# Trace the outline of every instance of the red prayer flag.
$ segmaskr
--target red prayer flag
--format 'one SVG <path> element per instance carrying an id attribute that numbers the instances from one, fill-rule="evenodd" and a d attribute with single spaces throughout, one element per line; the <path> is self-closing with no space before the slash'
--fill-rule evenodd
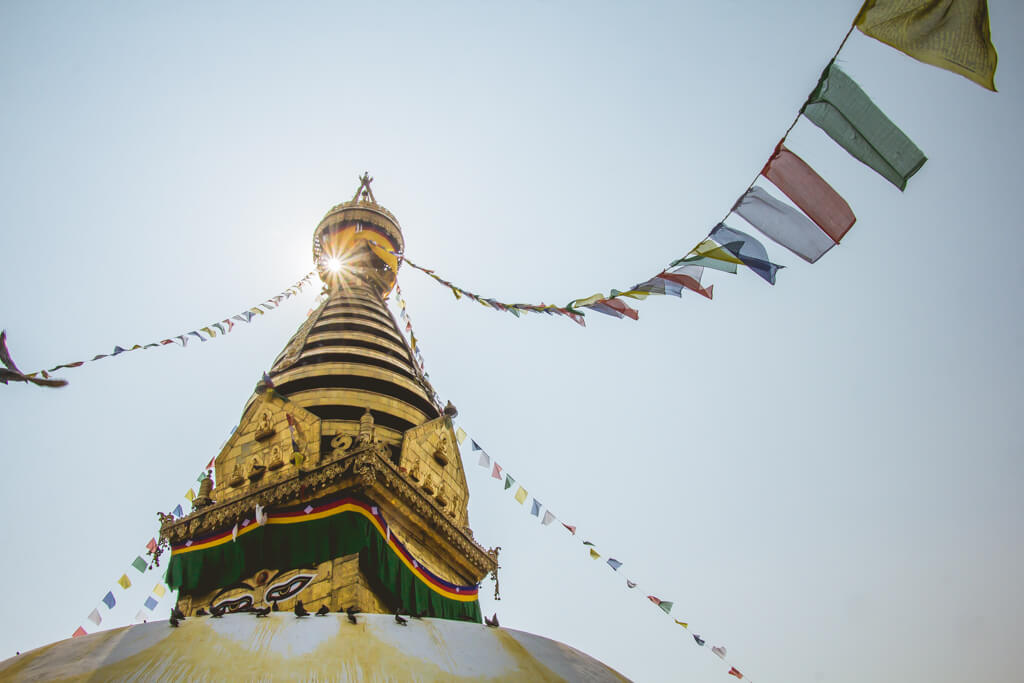
<path id="1" fill-rule="evenodd" d="M 707 288 L 703 288 L 695 278 L 681 273 L 671 273 L 664 271 L 655 276 L 658 278 L 671 281 L 677 283 L 712 300 L 713 292 L 713 284 Z"/>
<path id="2" fill-rule="evenodd" d="M 205 469 L 208 470 L 212 469 L 214 464 L 215 457 L 210 460 Z"/>
<path id="3" fill-rule="evenodd" d="M 837 243 L 842 239 L 857 219 L 846 201 L 803 160 L 780 143 L 760 173 L 773 183 L 785 194 L 816 224 Z"/>
<path id="4" fill-rule="evenodd" d="M 662 600 L 652 595 L 648 595 L 647 598 L 654 603 L 654 604 L 659 605 L 661 604 Z"/>
<path id="5" fill-rule="evenodd" d="M 597 303 L 603 304 L 634 320 L 638 320 L 638 312 L 616 297 L 611 299 L 604 299 Z"/>
<path id="6" fill-rule="evenodd" d="M 575 535 L 576 533 L 576 526 L 574 525 L 570 525 L 563 523 L 562 524 L 571 534 Z"/>
<path id="7" fill-rule="evenodd" d="M 502 469 L 499 464 L 495 462 L 493 468 L 491 477 L 497 479 L 502 479 L 501 473 Z"/>
<path id="8" fill-rule="evenodd" d="M 738 679 L 742 679 L 743 678 L 743 674 L 738 670 L 734 667 L 732 667 L 728 672 L 728 674 L 734 676 Z"/>
<path id="9" fill-rule="evenodd" d="M 155 538 L 151 538 L 147 544 L 146 543 L 146 548 L 151 552 L 155 551 L 157 547 L 157 543 Z"/>
<path id="10" fill-rule="evenodd" d="M 73 638 L 76 637 L 87 635 L 87 632 L 80 625 L 74 632 L 71 637 Z"/>

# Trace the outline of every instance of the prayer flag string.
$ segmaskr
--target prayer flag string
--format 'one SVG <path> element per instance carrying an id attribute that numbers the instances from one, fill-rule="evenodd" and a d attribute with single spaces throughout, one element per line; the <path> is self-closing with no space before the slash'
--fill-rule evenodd
<path id="1" fill-rule="evenodd" d="M 558 518 L 550 509 L 545 507 L 536 497 L 531 497 L 528 490 L 499 465 L 476 440 L 468 435 L 460 425 L 458 432 L 464 436 L 459 441 L 460 445 L 468 436 L 471 446 L 471 451 L 479 454 L 477 465 L 490 473 L 489 478 L 505 482 L 499 492 L 514 490 L 513 499 L 519 506 L 529 510 L 530 515 L 538 518 L 541 526 L 549 526 L 556 521 L 574 538 L 580 541 L 587 550 L 586 556 L 595 561 L 604 559 L 602 563 L 617 573 L 626 563 L 614 557 L 605 557 L 598 549 L 596 543 L 578 533 L 578 526 Z M 637 594 L 643 596 L 665 614 L 670 616 L 675 603 L 652 594 L 645 595 L 641 589 Z M 731 666 L 727 673 L 741 679 L 747 677 L 726 660 L 726 647 L 715 645 L 710 648 L 711 652 Z M 689 621 L 683 621 L 673 618 L 674 623 L 688 630 L 697 646 L 703 647 L 706 641 L 704 636 L 694 632 L 690 627 Z M 624 576 L 626 590 L 636 590 L 640 584 Z M 528 498 L 532 504 L 527 508 L 525 504 Z"/>
<path id="2" fill-rule="evenodd" d="M 64 379 L 51 378 L 49 374 L 59 370 L 79 367 L 86 363 L 120 355 L 127 352 L 142 350 L 177 344 L 184 348 L 193 336 L 203 342 L 218 336 L 218 331 L 222 337 L 231 332 L 236 321 L 248 323 L 256 316 L 275 309 L 284 301 L 299 294 L 305 286 L 309 285 L 316 272 L 310 272 L 293 285 L 282 292 L 240 313 L 188 332 L 144 345 L 137 344 L 127 347 L 116 345 L 110 354 L 99 354 L 85 360 L 60 364 L 48 369 L 30 373 L 22 373 L 13 362 L 6 346 L 6 331 L 0 332 L 0 360 L 6 368 L 0 368 L 0 383 L 5 384 L 9 382 L 25 382 L 43 386 L 59 387 L 68 384 Z"/>

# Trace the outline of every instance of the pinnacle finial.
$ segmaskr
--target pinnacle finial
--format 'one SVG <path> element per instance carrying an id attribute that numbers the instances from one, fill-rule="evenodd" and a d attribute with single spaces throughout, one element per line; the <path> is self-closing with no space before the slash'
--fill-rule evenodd
<path id="1" fill-rule="evenodd" d="M 358 201 L 360 198 L 364 201 L 368 201 L 372 203 L 376 204 L 376 201 L 370 186 L 374 179 L 370 176 L 368 172 L 364 172 L 364 174 L 359 177 L 360 185 L 352 200 L 354 202 Z"/>

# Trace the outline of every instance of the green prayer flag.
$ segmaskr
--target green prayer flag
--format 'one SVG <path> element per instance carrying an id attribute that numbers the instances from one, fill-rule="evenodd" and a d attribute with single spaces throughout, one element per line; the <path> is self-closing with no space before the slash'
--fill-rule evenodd
<path id="1" fill-rule="evenodd" d="M 141 573 L 145 572 L 148 566 L 147 562 L 139 556 L 130 564 Z"/>
<path id="2" fill-rule="evenodd" d="M 506 490 L 510 489 L 513 484 L 515 483 L 515 481 L 510 475 L 506 474 L 506 478 L 504 486 L 505 491 Z"/>
<path id="3" fill-rule="evenodd" d="M 833 63 L 826 69 L 804 108 L 803 114 L 850 154 L 873 169 L 903 191 L 908 179 L 922 167 L 927 159 L 922 152 L 870 99 L 856 83 Z"/>

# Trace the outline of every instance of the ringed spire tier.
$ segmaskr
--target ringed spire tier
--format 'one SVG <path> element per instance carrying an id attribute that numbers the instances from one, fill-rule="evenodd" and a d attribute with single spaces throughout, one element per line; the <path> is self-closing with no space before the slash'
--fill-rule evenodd
<path id="1" fill-rule="evenodd" d="M 467 519 L 468 488 L 451 420 L 456 411 L 441 409 L 385 302 L 394 284 L 404 241 L 397 219 L 375 201 L 367 173 L 352 200 L 331 208 L 313 233 L 313 256 L 327 295 L 287 344 L 247 403 L 238 427 L 215 460 L 216 476 L 203 482 L 192 513 L 181 519 L 165 518 L 161 533 L 172 549 L 167 582 L 179 591 L 178 607 L 187 615 L 199 611 L 243 611 L 275 604 L 289 610 L 297 600 L 334 611 L 354 605 L 364 612 L 392 613 L 399 608 L 427 616 L 479 620 L 478 583 L 497 567 L 496 552 L 486 550 L 475 541 Z"/>

